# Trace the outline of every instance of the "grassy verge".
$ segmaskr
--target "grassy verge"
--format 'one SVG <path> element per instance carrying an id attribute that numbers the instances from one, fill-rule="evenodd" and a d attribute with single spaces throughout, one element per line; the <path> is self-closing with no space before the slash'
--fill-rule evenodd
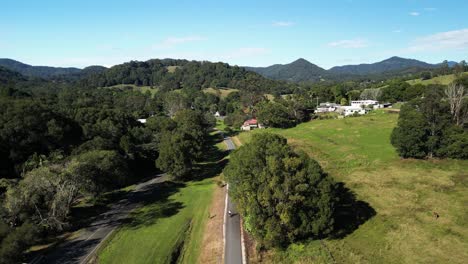
<path id="1" fill-rule="evenodd" d="M 115 233 L 105 247 L 98 254 L 99 263 L 172 263 L 176 261 L 180 263 L 196 263 L 201 251 L 206 224 L 210 216 L 209 210 L 212 200 L 215 183 L 213 178 L 219 174 L 225 163 L 220 161 L 225 153 L 216 147 L 222 141 L 218 134 L 212 134 L 212 146 L 206 151 L 207 157 L 205 162 L 198 164 L 197 169 L 193 171 L 195 180 L 183 183 L 169 182 L 169 181 L 161 183 L 148 194 L 143 205 L 131 213 L 130 217 Z"/>
<path id="2" fill-rule="evenodd" d="M 288 138 L 288 142 L 298 149 L 302 149 L 314 158 L 338 181 L 342 182 L 355 193 L 357 198 L 368 204 L 375 212 L 375 216 L 369 218 L 342 237 L 324 240 L 323 243 L 337 263 L 465 263 L 468 258 L 468 213 L 465 208 L 468 203 L 468 161 L 450 160 L 404 160 L 399 158 L 390 143 L 390 135 L 399 114 L 377 111 L 366 116 L 336 120 L 315 120 L 287 130 L 275 129 L 259 130 L 238 134 L 241 142 L 248 142 L 252 134 L 270 132 L 279 133 Z M 324 253 L 324 246 L 316 241 L 293 244 L 287 249 L 267 252 L 263 261 L 277 263 L 324 263 L 331 262 Z M 439 218 L 434 217 L 434 212 L 440 214 Z"/>
<path id="3" fill-rule="evenodd" d="M 204 223 L 208 218 L 208 206 L 210 202 L 214 184 L 211 178 L 196 182 L 190 182 L 184 185 L 173 183 L 167 183 L 161 186 L 159 190 L 155 190 L 150 202 L 131 213 L 131 221 L 120 228 L 99 255 L 99 263 L 165 263 L 182 240 L 186 242 L 183 247 L 183 259 L 185 263 L 193 263 L 197 258 L 203 231 Z M 188 222 L 191 222 L 191 229 L 188 234 L 186 228 Z M 167 193 L 170 196 L 164 197 Z"/>

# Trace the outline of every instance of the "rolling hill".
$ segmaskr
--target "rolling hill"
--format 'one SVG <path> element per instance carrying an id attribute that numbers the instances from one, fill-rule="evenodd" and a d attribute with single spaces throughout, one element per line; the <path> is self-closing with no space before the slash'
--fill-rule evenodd
<path id="1" fill-rule="evenodd" d="M 439 65 L 430 64 L 428 63 L 412 59 L 408 59 L 394 56 L 390 58 L 376 63 L 368 64 L 337 66 L 330 69 L 329 72 L 336 74 L 347 74 L 362 75 L 377 74 L 381 73 L 397 71 L 412 68 L 429 69 L 438 67 Z"/>
<path id="2" fill-rule="evenodd" d="M 69 67 L 71 68 L 52 67 L 46 66 L 34 66 L 10 59 L 0 59 L 0 65 L 13 71 L 18 72 L 25 76 L 32 77 L 49 78 L 63 75 L 76 74 L 80 73 L 81 69 L 75 68 Z"/>
<path id="3" fill-rule="evenodd" d="M 65 68 L 61 67 L 39 66 L 34 66 L 17 61 L 12 59 L 5 59 L 0 59 L 0 66 L 19 73 L 27 77 L 35 77 L 47 79 L 56 78 L 71 78 L 76 79 L 103 72 L 107 68 L 102 66 L 90 66 L 83 69 L 76 68 L 72 67 L 67 67 Z"/>
<path id="4" fill-rule="evenodd" d="M 215 63 L 206 61 L 196 61 L 165 59 L 152 59 L 147 61 L 132 61 L 114 66 L 99 73 L 80 80 L 81 84 L 86 87 L 108 87 L 123 84 L 123 85 L 148 86 L 159 88 L 165 90 L 172 90 L 179 89 L 184 87 L 201 89 L 206 88 L 225 88 L 227 87 L 242 90 L 251 89 L 269 93 L 276 92 L 280 94 L 285 93 L 289 93 L 292 85 L 286 82 L 268 79 L 258 74 L 237 66 L 232 66 L 226 63 L 219 62 Z"/>

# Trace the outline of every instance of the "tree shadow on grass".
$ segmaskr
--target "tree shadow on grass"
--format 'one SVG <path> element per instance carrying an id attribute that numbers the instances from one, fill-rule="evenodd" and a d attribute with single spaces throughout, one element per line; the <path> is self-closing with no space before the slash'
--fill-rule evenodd
<path id="1" fill-rule="evenodd" d="M 336 208 L 334 217 L 335 221 L 334 229 L 335 231 L 329 236 L 333 239 L 338 239 L 343 238 L 352 233 L 359 228 L 359 226 L 363 224 L 370 219 L 376 215 L 376 211 L 371 207 L 369 203 L 357 199 L 355 193 L 353 192 L 342 183 L 340 182 L 338 185 L 337 191 L 339 198 Z"/>
<path id="2" fill-rule="evenodd" d="M 218 134 L 213 134 L 208 137 L 207 142 L 207 143 L 204 148 L 202 158 L 201 158 L 204 162 L 208 163 L 213 162 L 217 162 L 223 159 L 227 156 L 229 155 L 229 151 L 219 149 L 216 145 L 220 143 L 225 144 L 223 143 L 224 139 L 220 133 L 216 133 Z"/>
<path id="3" fill-rule="evenodd" d="M 233 129 L 226 131 L 227 130 L 223 131 L 223 132 L 225 136 L 232 137 L 236 136 L 241 132 L 238 130 L 232 130 Z"/>
<path id="4" fill-rule="evenodd" d="M 218 133 L 209 136 L 208 141 L 203 151 L 203 155 L 201 159 L 203 162 L 198 163 L 194 166 L 192 171 L 190 180 L 200 181 L 201 180 L 214 177 L 220 174 L 229 161 L 225 158 L 229 155 L 230 151 L 226 150 L 221 150 L 215 145 L 224 141 L 223 137 Z"/>
<path id="5" fill-rule="evenodd" d="M 223 159 L 216 162 L 209 163 L 203 164 L 199 164 L 193 169 L 193 173 L 194 177 L 190 180 L 199 181 L 203 180 L 205 179 L 214 177 L 222 173 L 223 169 L 227 165 L 228 161 L 227 159 Z"/>
<path id="6" fill-rule="evenodd" d="M 143 208 L 135 210 L 126 218 L 122 220 L 123 227 L 132 228 L 136 229 L 142 227 L 151 225 L 155 223 L 160 219 L 172 216 L 178 213 L 185 206 L 181 203 L 168 198 L 177 192 L 182 188 L 186 186 L 184 183 L 165 181 L 166 182 L 157 183 L 143 191 L 131 195 L 128 202 L 140 204 Z"/>

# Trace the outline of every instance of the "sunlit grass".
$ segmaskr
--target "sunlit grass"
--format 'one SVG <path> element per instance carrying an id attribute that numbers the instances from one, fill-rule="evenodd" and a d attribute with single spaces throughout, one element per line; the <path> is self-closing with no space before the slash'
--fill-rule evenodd
<path id="1" fill-rule="evenodd" d="M 408 83 L 412 85 L 417 84 L 429 85 L 430 84 L 438 84 L 447 85 L 454 81 L 456 79 L 456 75 L 455 74 L 452 74 L 448 75 L 444 75 L 435 77 L 431 79 L 426 80 L 416 79 L 407 81 Z M 467 75 L 468 73 L 464 73 L 462 74 Z"/>
<path id="2" fill-rule="evenodd" d="M 342 239 L 327 239 L 325 243 L 338 263 L 465 263 L 468 258 L 468 213 L 466 206 L 468 202 L 468 161 L 450 160 L 404 160 L 399 158 L 390 142 L 390 135 L 399 115 L 382 111 L 377 111 L 365 116 L 331 120 L 315 120 L 290 129 L 268 129 L 242 133 L 238 136 L 243 143 L 248 142 L 252 134 L 270 132 L 278 133 L 288 138 L 288 142 L 296 148 L 305 151 L 321 163 L 325 170 L 337 180 L 343 182 L 356 193 L 358 198 L 370 204 L 376 212 L 376 216 L 367 221 L 351 234 Z M 323 249 L 319 243 L 307 242 L 295 245 L 286 250 L 267 255 L 268 261 L 286 263 L 328 262 L 321 254 Z M 432 213 L 437 212 L 440 216 L 437 220 Z M 316 252 L 316 257 L 311 256 L 310 252 Z"/>

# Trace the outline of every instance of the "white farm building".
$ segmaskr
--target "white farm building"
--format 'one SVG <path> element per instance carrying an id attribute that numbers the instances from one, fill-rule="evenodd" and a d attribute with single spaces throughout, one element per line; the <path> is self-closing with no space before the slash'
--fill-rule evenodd
<path id="1" fill-rule="evenodd" d="M 362 106 L 366 107 L 375 108 L 373 107 L 379 104 L 378 101 L 372 100 L 359 100 L 357 101 L 351 101 L 351 106 L 354 107 L 362 107 Z"/>
<path id="2" fill-rule="evenodd" d="M 357 113 L 357 114 L 362 115 L 366 114 L 366 110 L 359 106 L 342 106 L 341 109 L 342 113 L 345 117 L 348 116 L 353 115 Z"/>

